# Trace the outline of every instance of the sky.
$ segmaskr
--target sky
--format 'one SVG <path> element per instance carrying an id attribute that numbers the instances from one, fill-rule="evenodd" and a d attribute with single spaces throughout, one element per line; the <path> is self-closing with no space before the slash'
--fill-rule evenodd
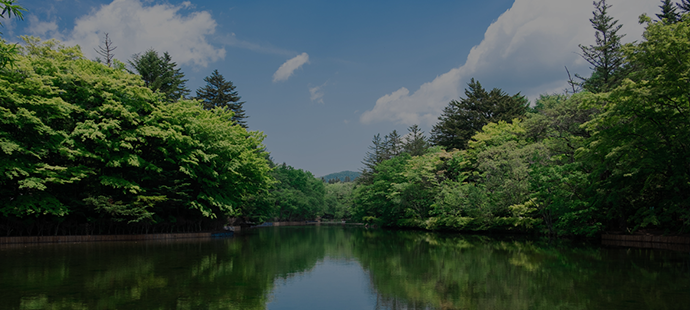
<path id="1" fill-rule="evenodd" d="M 587 77 L 591 72 L 589 64 L 582 59 L 578 45 L 594 45 L 594 32 L 589 21 L 594 7 L 591 0 L 515 0 L 359 1 L 279 1 L 271 0 L 235 1 L 190 0 L 21 0 L 16 2 L 27 9 L 24 20 L 3 20 L 3 39 L 18 43 L 20 35 L 32 35 L 45 39 L 56 38 L 66 45 L 79 45 L 87 58 L 95 59 L 106 32 L 116 47 L 115 58 L 126 63 L 135 54 L 151 49 L 169 53 L 188 79 L 187 86 L 192 92 L 205 85 L 203 79 L 217 69 L 227 80 L 232 81 L 244 102 L 249 129 L 266 133 L 264 142 L 274 161 L 310 171 L 316 176 L 347 170 L 359 171 L 374 134 L 385 135 L 395 130 L 404 135 L 410 125 L 417 124 L 428 134 L 449 101 L 460 99 L 471 78 L 476 78 L 486 89 L 499 88 L 511 94 L 521 93 L 533 101 L 541 94 L 563 93 L 568 86 L 566 69 Z M 643 13 L 653 17 L 659 10 L 659 0 L 609 0 L 611 15 L 623 25 L 624 42 L 641 41 L 644 28 L 637 22 Z"/>

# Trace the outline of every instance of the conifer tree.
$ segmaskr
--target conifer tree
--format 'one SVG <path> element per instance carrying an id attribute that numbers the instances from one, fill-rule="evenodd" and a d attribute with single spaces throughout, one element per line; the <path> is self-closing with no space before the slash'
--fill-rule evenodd
<path id="1" fill-rule="evenodd" d="M 465 149 L 468 142 L 474 134 L 481 130 L 483 126 L 491 122 L 505 121 L 510 123 L 513 119 L 523 117 L 527 110 L 528 103 L 525 97 L 519 94 L 511 96 L 500 89 L 494 88 L 490 92 L 485 90 L 478 81 L 472 79 L 465 91 L 466 99 L 462 97 L 460 101 L 452 100 L 439 118 L 439 122 L 433 127 L 431 140 L 437 145 L 443 146 L 447 149 Z"/>
<path id="2" fill-rule="evenodd" d="M 210 76 L 203 79 L 208 84 L 196 90 L 196 98 L 202 101 L 205 109 L 211 109 L 215 107 L 219 107 L 232 110 L 235 114 L 232 119 L 236 123 L 245 128 L 247 128 L 245 111 L 243 107 L 244 102 L 240 101 L 241 98 L 235 88 L 236 88 L 231 81 L 226 81 L 223 76 L 215 69 Z"/>
<path id="3" fill-rule="evenodd" d="M 608 14 L 607 10 L 612 5 L 607 5 L 605 0 L 594 2 L 596 8 L 593 12 L 594 17 L 589 20 L 596 31 L 595 36 L 596 41 L 595 45 L 585 46 L 581 45 L 579 46 L 582 52 L 582 57 L 594 67 L 590 68 L 593 70 L 591 77 L 587 78 L 575 75 L 583 81 L 582 85 L 585 90 L 595 93 L 605 92 L 610 90 L 619 85 L 622 80 L 624 75 L 623 68 L 624 58 L 621 49 L 621 39 L 624 35 L 617 35 L 622 26 Z"/>
<path id="4" fill-rule="evenodd" d="M 416 156 L 423 155 L 426 151 L 428 149 L 429 145 L 427 138 L 424 136 L 424 132 L 416 124 L 408 128 L 408 133 L 405 138 L 403 146 L 404 151 L 408 153 L 412 156 Z"/>
<path id="5" fill-rule="evenodd" d="M 661 8 L 661 13 L 656 15 L 659 19 L 661 21 L 667 24 L 673 24 L 679 21 L 679 15 L 676 9 L 677 9 L 670 0 L 661 0 L 662 5 L 658 6 Z"/>
<path id="6" fill-rule="evenodd" d="M 142 54 L 135 54 L 129 63 L 142 78 L 146 86 L 154 91 L 159 91 L 167 96 L 168 101 L 176 101 L 182 98 L 189 94 L 189 90 L 185 86 L 186 81 L 180 68 L 176 68 L 177 64 L 173 62 L 168 52 L 165 52 L 161 57 L 154 49 L 150 49 Z"/>
<path id="7" fill-rule="evenodd" d="M 403 143 L 402 138 L 397 132 L 397 130 L 393 130 L 389 135 L 385 136 L 384 140 L 385 142 L 385 159 L 389 159 L 396 156 L 401 155 Z"/>
<path id="8" fill-rule="evenodd" d="M 683 12 L 681 13 L 686 13 L 690 12 L 690 0 L 681 0 L 681 2 L 680 3 L 676 3 L 677 7 Z"/>

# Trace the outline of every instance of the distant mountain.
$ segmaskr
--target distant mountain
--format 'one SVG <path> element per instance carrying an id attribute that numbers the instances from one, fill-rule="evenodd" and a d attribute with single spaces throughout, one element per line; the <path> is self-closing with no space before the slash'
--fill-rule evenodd
<path id="1" fill-rule="evenodd" d="M 332 179 L 337 180 L 335 179 L 342 181 L 340 182 L 345 182 L 347 176 L 350 181 L 352 181 L 360 175 L 360 172 L 350 171 L 340 171 L 342 172 L 332 173 L 324 176 L 320 178 L 322 178 L 327 182 Z"/>

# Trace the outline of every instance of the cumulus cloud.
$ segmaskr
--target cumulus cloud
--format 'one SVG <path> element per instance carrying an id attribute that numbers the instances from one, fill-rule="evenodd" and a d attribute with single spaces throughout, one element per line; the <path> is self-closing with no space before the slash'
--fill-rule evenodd
<path id="1" fill-rule="evenodd" d="M 294 72 L 296 70 L 302 66 L 306 63 L 309 63 L 309 55 L 305 52 L 293 58 L 288 60 L 280 66 L 278 70 L 274 73 L 273 78 L 273 82 L 284 81 L 288 79 Z"/>
<path id="2" fill-rule="evenodd" d="M 186 1 L 178 5 L 166 4 L 147 5 L 151 1 L 131 0 L 114 0 L 113 2 L 95 9 L 89 14 L 76 20 L 74 28 L 63 33 L 63 40 L 66 45 L 80 45 L 86 57 L 94 58 L 98 57 L 94 49 L 101 45 L 106 32 L 116 46 L 115 57 L 122 60 L 129 59 L 134 53 L 140 53 L 152 48 L 161 53 L 168 51 L 176 63 L 189 65 L 206 66 L 211 62 L 224 58 L 226 49 L 213 47 L 207 40 L 208 36 L 214 34 L 217 24 L 209 12 L 203 11 L 190 12 L 185 15 L 183 11 L 193 9 L 192 3 Z M 50 24 L 37 24 L 31 23 L 36 32 L 42 32 L 50 34 L 50 31 L 57 32 Z"/>
<path id="3" fill-rule="evenodd" d="M 29 34 L 36 36 L 44 38 L 45 37 L 52 37 L 57 39 L 61 39 L 61 35 L 60 35 L 57 23 L 55 21 L 49 22 L 45 22 L 39 21 L 37 17 L 31 14 L 28 19 L 30 25 L 27 30 Z"/>
<path id="4" fill-rule="evenodd" d="M 482 42 L 471 49 L 464 65 L 450 70 L 425 83 L 412 93 L 405 86 L 379 98 L 372 109 L 359 116 L 362 123 L 389 121 L 410 125 L 415 124 L 432 125 L 450 100 L 459 98 L 470 78 L 475 77 L 487 88 L 499 87 L 511 93 L 520 92 L 532 99 L 543 93 L 561 92 L 568 86 L 564 65 L 573 73 L 588 74 L 590 66 L 580 57 L 578 44 L 594 44 L 594 31 L 589 23 L 594 8 L 591 1 L 555 0 L 516 0 L 511 8 L 505 12 L 487 28 Z M 623 41 L 640 40 L 643 28 L 638 22 L 639 14 L 656 11 L 658 3 L 646 0 L 613 0 L 607 2 L 613 5 L 609 12 L 624 25 L 621 34 L 627 34 Z"/>

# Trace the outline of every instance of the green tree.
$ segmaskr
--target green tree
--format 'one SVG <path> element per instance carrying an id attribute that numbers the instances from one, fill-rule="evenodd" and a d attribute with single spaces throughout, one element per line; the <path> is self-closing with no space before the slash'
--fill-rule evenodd
<path id="1" fill-rule="evenodd" d="M 408 134 L 404 137 L 403 150 L 413 156 L 417 156 L 421 155 L 425 153 L 429 147 L 429 143 L 422 130 L 416 124 L 408 127 Z"/>
<path id="2" fill-rule="evenodd" d="M 9 65 L 12 66 L 14 62 L 14 57 L 17 53 L 17 45 L 8 45 L 4 40 L 0 38 L 0 70 L 4 68 Z M 2 10 L 0 13 L 0 19 L 4 19 L 5 17 L 10 18 L 14 16 L 23 21 L 23 15 L 22 11 L 26 11 L 24 8 L 14 3 L 14 1 L 8 0 L 0 0 L 0 7 Z M 2 22 L 0 20 L 0 26 L 2 26 Z M 2 33 L 0 31 L 0 36 Z"/>
<path id="3" fill-rule="evenodd" d="M 684 13 L 686 13 L 690 12 L 690 0 L 681 0 L 681 2 L 676 4 L 679 9 Z"/>
<path id="4" fill-rule="evenodd" d="M 596 8 L 593 12 L 594 17 L 589 20 L 596 31 L 595 36 L 596 41 L 595 45 L 586 46 L 580 45 L 582 56 L 588 63 L 592 65 L 592 75 L 588 78 L 584 78 L 576 74 L 576 76 L 583 80 L 583 88 L 588 91 L 596 93 L 609 91 L 619 85 L 624 77 L 625 73 L 623 69 L 624 58 L 621 49 L 621 38 L 624 36 L 617 34 L 622 26 L 608 14 L 608 9 L 612 6 L 606 4 L 605 0 L 594 2 Z"/>
<path id="5" fill-rule="evenodd" d="M 690 19 L 685 14 L 679 23 L 653 22 L 647 15 L 641 18 L 647 25 L 642 42 L 626 46 L 624 50 L 629 62 L 637 68 L 621 86 L 608 93 L 591 96 L 586 102 L 587 106 L 601 109 L 601 113 L 586 126 L 592 135 L 582 159 L 594 168 L 590 176 L 592 204 L 601 210 L 614 228 L 632 230 L 645 227 L 658 227 L 673 231 L 688 231 L 690 227 L 690 186 L 687 181 L 690 175 L 690 121 L 690 89 L 687 78 L 690 74 Z"/>
<path id="6" fill-rule="evenodd" d="M 159 91 L 164 94 L 167 100 L 172 102 L 184 98 L 189 94 L 189 90 L 185 86 L 186 80 L 184 78 L 184 74 L 172 59 L 167 51 L 161 57 L 154 49 L 150 49 L 142 54 L 137 54 L 133 55 L 133 60 L 129 61 L 130 66 L 139 74 L 144 82 L 145 86 L 154 91 Z"/>
<path id="7" fill-rule="evenodd" d="M 465 149 L 472 136 L 479 131 L 488 123 L 502 121 L 510 122 L 514 119 L 524 116 L 528 107 L 528 102 L 525 97 L 518 94 L 511 96 L 496 87 L 488 93 L 477 80 L 472 79 L 465 91 L 465 97 L 458 101 L 452 100 L 439 118 L 439 122 L 433 126 L 431 139 L 435 144 L 450 149 Z"/>
<path id="8" fill-rule="evenodd" d="M 660 13 L 656 15 L 659 20 L 665 23 L 670 24 L 678 22 L 680 17 L 676 10 L 677 8 L 671 0 L 661 0 L 662 4 L 658 7 L 662 10 Z"/>
<path id="9" fill-rule="evenodd" d="M 196 99 L 201 100 L 205 109 L 210 109 L 217 107 L 228 109 L 234 112 L 233 121 L 243 127 L 247 129 L 246 119 L 247 117 L 243 108 L 244 102 L 240 101 L 241 98 L 235 88 L 236 88 L 231 81 L 226 81 L 224 77 L 215 69 L 210 76 L 204 78 L 206 85 L 196 90 Z"/>
<path id="10" fill-rule="evenodd" d="M 248 197 L 266 190 L 272 182 L 260 132 L 249 132 L 231 122 L 232 113 L 223 109 L 203 110 L 196 101 L 184 100 L 163 104 L 164 95 L 145 88 L 140 77 L 129 73 L 122 66 L 113 68 L 85 59 L 78 47 L 65 47 L 53 40 L 44 42 L 27 36 L 17 60 L 17 69 L 0 75 L 0 155 L 0 215 L 16 218 L 34 218 L 50 222 L 67 221 L 78 227 L 101 225 L 106 228 L 120 222 L 140 222 L 136 225 L 167 224 L 170 230 L 177 225 L 200 227 L 202 220 L 243 214 Z"/>

